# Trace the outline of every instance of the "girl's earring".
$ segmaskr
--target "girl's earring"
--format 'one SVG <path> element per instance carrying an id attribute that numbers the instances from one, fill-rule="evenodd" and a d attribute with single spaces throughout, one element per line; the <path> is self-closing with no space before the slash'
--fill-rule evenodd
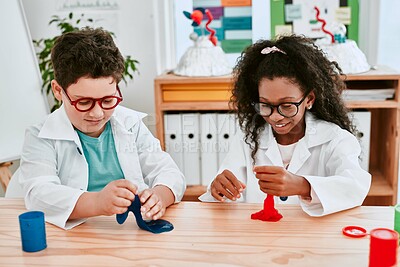
<path id="1" fill-rule="evenodd" d="M 309 105 L 307 108 L 309 111 L 312 107 L 312 105 Z"/>

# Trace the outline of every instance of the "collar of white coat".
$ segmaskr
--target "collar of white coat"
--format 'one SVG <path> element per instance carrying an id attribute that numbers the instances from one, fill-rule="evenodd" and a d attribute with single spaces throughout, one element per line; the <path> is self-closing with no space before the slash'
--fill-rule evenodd
<path id="1" fill-rule="evenodd" d="M 49 115 L 46 119 L 39 133 L 38 137 L 51 139 L 58 140 L 69 140 L 73 141 L 79 145 L 79 138 L 65 111 L 64 104 L 61 107 Z M 113 114 L 110 119 L 112 125 L 119 124 L 119 127 L 127 132 L 137 123 L 143 119 L 147 114 L 136 111 L 126 108 L 122 106 L 117 106 Z"/>
<path id="2" fill-rule="evenodd" d="M 311 112 L 306 112 L 305 116 L 306 126 L 306 130 L 304 138 L 301 139 L 304 144 L 309 148 L 323 144 L 328 142 L 334 139 L 340 129 L 340 127 L 335 124 L 316 118 Z M 266 149 L 270 147 L 275 138 L 273 134 L 271 126 L 269 125 L 261 132 L 260 136 L 260 140 L 259 149 Z"/>

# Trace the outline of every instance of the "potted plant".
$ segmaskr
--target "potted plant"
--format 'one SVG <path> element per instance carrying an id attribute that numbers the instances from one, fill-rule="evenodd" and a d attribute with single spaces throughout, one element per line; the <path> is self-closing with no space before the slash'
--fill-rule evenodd
<path id="1" fill-rule="evenodd" d="M 53 67 L 51 63 L 51 50 L 54 45 L 55 40 L 60 36 L 54 36 L 56 37 L 44 39 L 33 40 L 34 45 L 37 49 L 37 53 L 39 65 L 39 69 L 41 74 L 43 83 L 42 86 L 42 90 L 46 90 L 46 95 L 48 95 L 52 92 L 51 89 L 51 82 L 54 78 L 54 72 Z M 93 19 L 89 18 L 84 18 L 84 14 L 82 14 L 75 20 L 74 15 L 71 11 L 68 16 L 64 18 L 54 15 L 50 21 L 48 25 L 56 24 L 58 29 L 60 30 L 62 34 L 73 31 L 79 29 L 78 25 L 82 23 L 90 24 L 93 23 Z M 138 72 L 137 65 L 139 62 L 130 56 L 125 56 L 125 69 L 122 78 L 126 85 L 128 78 L 133 79 L 134 72 Z M 54 105 L 52 106 L 51 111 L 52 112 L 61 106 L 61 102 L 54 97 Z M 110 34 L 114 35 L 111 31 Z"/>

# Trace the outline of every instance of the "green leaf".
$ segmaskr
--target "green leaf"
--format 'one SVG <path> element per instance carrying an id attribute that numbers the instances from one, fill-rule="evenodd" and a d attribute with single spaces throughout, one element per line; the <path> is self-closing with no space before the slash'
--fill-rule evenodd
<path id="1" fill-rule="evenodd" d="M 58 19 L 60 18 L 55 18 L 53 19 L 47 24 L 51 25 L 53 23 L 61 21 Z"/>

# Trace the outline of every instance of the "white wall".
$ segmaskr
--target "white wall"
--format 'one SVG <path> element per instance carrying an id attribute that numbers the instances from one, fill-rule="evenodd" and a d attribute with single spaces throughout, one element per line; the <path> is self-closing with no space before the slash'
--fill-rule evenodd
<path id="1" fill-rule="evenodd" d="M 359 47 L 365 54 L 368 62 L 371 66 L 377 65 L 377 54 L 378 42 L 377 42 L 379 31 L 379 10 L 380 2 L 376 0 L 361 0 L 359 3 L 359 13 L 360 11 L 359 20 L 359 39 L 358 43 Z"/>
<path id="2" fill-rule="evenodd" d="M 377 63 L 389 66 L 399 71 L 400 71 L 400 50 L 399 52 L 400 44 L 400 22 L 399 18 L 400 4 L 399 0 L 380 0 L 379 21 L 379 36 L 376 41 L 377 41 Z"/>
<path id="3" fill-rule="evenodd" d="M 368 61 L 371 65 L 386 65 L 396 70 L 400 71 L 400 54 L 399 50 L 400 44 L 400 25 L 398 15 L 400 8 L 400 0 L 360 0 L 359 42 L 360 49 L 366 54 Z"/>
<path id="4" fill-rule="evenodd" d="M 140 74 L 135 76 L 133 81 L 129 82 L 127 87 L 121 81 L 121 87 L 124 98 L 123 105 L 149 114 L 145 121 L 153 133 L 155 132 L 154 97 L 154 85 L 153 81 L 156 75 L 164 71 L 167 64 L 163 58 L 160 51 L 162 45 L 166 43 L 164 39 L 166 35 L 160 35 L 158 31 L 164 31 L 162 27 L 164 19 L 164 15 L 163 11 L 170 0 L 165 3 L 159 3 L 158 0 L 146 1 L 116 0 L 109 2 L 114 2 L 118 4 L 118 9 L 114 10 L 73 9 L 74 14 L 77 15 L 84 13 L 86 18 L 98 18 L 99 14 L 105 18 L 106 23 L 111 29 L 106 29 L 114 32 L 116 36 L 116 42 L 124 56 L 130 55 L 141 63 L 138 66 Z M 59 15 L 63 17 L 70 12 L 61 10 L 56 6 L 63 2 L 75 2 L 73 1 L 35 0 L 22 0 L 26 14 L 31 33 L 33 39 L 52 37 L 60 34 L 55 25 L 48 25 L 52 15 Z"/>

